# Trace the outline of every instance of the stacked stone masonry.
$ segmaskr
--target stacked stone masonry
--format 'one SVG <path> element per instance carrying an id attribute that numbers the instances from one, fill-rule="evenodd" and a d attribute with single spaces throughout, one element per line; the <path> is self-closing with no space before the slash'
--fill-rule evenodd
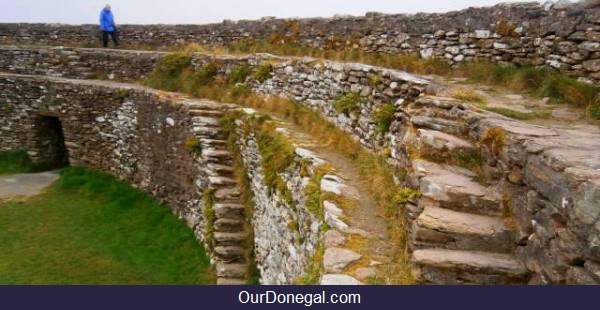
<path id="1" fill-rule="evenodd" d="M 262 55 L 240 57 L 220 56 L 215 59 L 200 54 L 192 56 L 196 65 L 215 60 L 227 64 L 220 74 L 226 74 L 231 66 L 244 64 L 259 65 L 263 60 L 276 61 L 270 78 L 263 82 L 248 79 L 247 84 L 258 93 L 292 98 L 315 111 L 373 151 L 389 151 L 389 163 L 408 171 L 405 184 L 421 189 L 423 197 L 405 205 L 405 212 L 411 223 L 410 241 L 417 278 L 424 283 L 483 283 L 582 284 L 599 283 L 600 241 L 600 133 L 566 128 L 537 126 L 520 122 L 481 110 L 457 100 L 424 95 L 424 91 L 431 83 L 424 79 L 401 72 L 368 66 L 307 59 L 279 58 Z M 1 128 L 4 148 L 16 148 L 25 144 L 26 127 L 16 126 L 25 120 L 7 111 L 7 125 Z M 14 78 L 17 82 L 5 82 L 3 94 L 13 94 L 11 106 L 19 106 L 19 100 L 30 98 L 25 107 L 41 97 L 40 91 L 30 85 L 44 85 L 44 81 L 26 79 L 33 91 L 22 91 L 21 79 Z M 424 156 L 418 161 L 414 153 L 433 154 L 433 158 L 450 158 L 458 151 L 483 158 L 479 173 Z M 378 133 L 371 113 L 384 103 L 393 103 L 397 109 L 394 120 L 386 134 Z M 359 91 L 367 98 L 356 111 L 347 114 L 338 113 L 333 106 L 337 95 Z M 19 68 L 21 73 L 43 74 L 38 65 Z M 369 75 L 377 75 L 381 81 L 374 87 L 369 80 Z M 2 49 L 2 58 L 11 57 L 15 50 Z M 0 70 L 11 71 L 12 66 L 5 61 Z M 74 147 L 75 160 L 82 160 Z M 24 63 L 44 63 L 41 59 Z"/>
<path id="2" fill-rule="evenodd" d="M 473 8 L 440 14 L 391 14 L 369 13 L 362 17 L 340 16 L 329 18 L 287 19 L 265 18 L 254 21 L 224 21 L 218 24 L 196 25 L 121 25 L 119 29 L 122 40 L 132 46 L 159 48 L 168 48 L 194 43 L 215 46 L 227 45 L 237 42 L 264 40 L 275 43 L 295 43 L 316 48 L 357 49 L 373 52 L 417 54 L 424 58 L 437 57 L 446 59 L 452 63 L 475 60 L 484 60 L 521 65 L 545 65 L 589 81 L 598 82 L 600 78 L 600 3 L 595 0 L 587 0 L 572 4 L 563 1 L 540 3 L 499 4 L 495 6 Z M 96 25 L 24 24 L 0 24 L 0 44 L 30 44 L 80 46 L 98 46 L 100 36 Z"/>
<path id="3" fill-rule="evenodd" d="M 247 242 L 244 228 L 237 225 L 219 225 L 234 215 L 239 217 L 236 202 L 236 182 L 229 178 L 230 170 L 217 168 L 219 164 L 227 164 L 229 154 L 219 149 L 222 145 L 216 136 L 206 137 L 205 132 L 215 130 L 212 126 L 219 119 L 201 118 L 206 114 L 217 116 L 230 106 L 186 98 L 175 94 L 162 94 L 140 86 L 101 81 L 68 80 L 63 78 L 0 74 L 2 126 L 0 130 L 1 151 L 25 149 L 34 160 L 44 160 L 48 155 L 43 134 L 36 130 L 38 117 L 57 117 L 61 122 L 71 164 L 84 166 L 108 172 L 151 194 L 166 204 L 195 232 L 198 239 L 204 241 L 216 264 L 219 284 L 246 284 L 246 272 L 245 249 L 228 247 L 220 236 L 226 233 L 220 227 L 227 226 L 226 234 L 239 234 L 236 247 L 246 246 Z M 206 229 L 207 221 L 202 214 L 205 207 L 214 207 L 216 215 L 214 244 L 208 244 Z M 211 206 L 202 201 L 202 193 L 209 188 L 215 188 L 217 205 Z M 196 136 L 201 144 L 201 155 L 188 147 L 185 143 Z M 228 192 L 224 197 L 219 197 L 220 192 Z M 230 220 L 243 221 L 243 217 Z"/>

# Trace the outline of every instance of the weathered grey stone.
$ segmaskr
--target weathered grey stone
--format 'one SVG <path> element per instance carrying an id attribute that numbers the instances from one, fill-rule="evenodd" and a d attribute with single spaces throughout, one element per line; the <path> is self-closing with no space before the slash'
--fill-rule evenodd
<path id="1" fill-rule="evenodd" d="M 351 276 L 340 274 L 327 274 L 323 276 L 321 280 L 320 285 L 361 285 L 363 284 Z"/>
<path id="2" fill-rule="evenodd" d="M 358 268 L 355 272 L 356 276 L 359 280 L 364 281 L 368 280 L 377 276 L 377 269 L 372 267 L 361 267 L 363 268 Z"/>
<path id="3" fill-rule="evenodd" d="M 350 250 L 341 248 L 329 248 L 325 250 L 323 265 L 324 263 L 325 272 L 330 273 L 340 273 L 350 264 L 361 259 L 361 255 Z"/>
<path id="4" fill-rule="evenodd" d="M 325 233 L 324 238 L 324 244 L 326 248 L 338 247 L 342 245 L 346 242 L 346 238 L 343 234 L 336 230 L 329 230 Z"/>

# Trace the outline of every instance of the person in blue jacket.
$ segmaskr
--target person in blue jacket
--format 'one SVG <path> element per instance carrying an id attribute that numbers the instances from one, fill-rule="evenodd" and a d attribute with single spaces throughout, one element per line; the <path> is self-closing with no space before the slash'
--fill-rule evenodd
<path id="1" fill-rule="evenodd" d="M 109 36 L 111 37 L 115 45 L 118 46 L 119 44 L 117 37 L 117 31 L 116 26 L 113 15 L 111 9 L 111 5 L 107 4 L 100 14 L 100 30 L 102 31 L 102 35 L 103 47 L 107 49 L 109 41 Z"/>

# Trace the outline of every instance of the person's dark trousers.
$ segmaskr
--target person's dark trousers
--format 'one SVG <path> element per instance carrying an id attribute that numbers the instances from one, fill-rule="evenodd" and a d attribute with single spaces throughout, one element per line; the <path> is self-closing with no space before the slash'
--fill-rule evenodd
<path id="1" fill-rule="evenodd" d="M 118 47 L 119 43 L 117 37 L 117 32 L 115 31 L 103 31 L 102 34 L 103 43 L 103 47 L 106 48 L 108 47 L 109 40 L 109 36 L 111 37 L 116 47 L 117 45 Z"/>

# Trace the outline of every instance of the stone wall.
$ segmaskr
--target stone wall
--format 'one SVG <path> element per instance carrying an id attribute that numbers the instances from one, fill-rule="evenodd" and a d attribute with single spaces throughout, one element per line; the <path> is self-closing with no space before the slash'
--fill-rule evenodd
<path id="1" fill-rule="evenodd" d="M 246 40 L 267 40 L 273 43 L 296 43 L 317 48 L 358 49 L 373 52 L 417 54 L 424 58 L 441 57 L 452 63 L 474 60 L 488 60 L 501 63 L 544 65 L 559 69 L 572 75 L 596 82 L 600 79 L 600 62 L 598 54 L 600 50 L 600 9 L 597 1 L 591 0 L 570 5 L 562 2 L 541 4 L 535 3 L 501 4 L 491 7 L 474 8 L 441 14 L 387 14 L 370 13 L 362 17 L 340 16 L 331 18 L 287 19 L 265 18 L 255 21 L 225 21 L 219 24 L 197 25 L 124 25 L 120 27 L 121 39 L 130 45 L 158 48 L 170 48 L 192 43 L 211 45 L 224 45 Z M 20 24 L 0 24 L 0 44 L 27 44 L 91 46 L 99 46 L 99 33 L 95 25 Z"/>
<path id="2" fill-rule="evenodd" d="M 408 172 L 405 184 L 421 188 L 424 197 L 405 205 L 406 215 L 416 226 L 411 229 L 411 246 L 420 260 L 426 253 L 419 247 L 449 238 L 438 234 L 423 241 L 424 211 L 432 204 L 467 213 L 495 217 L 496 221 L 509 222 L 510 239 L 497 235 L 501 250 L 517 258 L 518 263 L 511 259 L 512 273 L 500 281 L 497 275 L 467 278 L 472 282 L 483 281 L 501 283 L 595 283 L 599 281 L 598 268 L 600 261 L 600 207 L 599 202 L 600 182 L 599 133 L 593 130 L 552 128 L 527 124 L 484 111 L 455 99 L 426 96 L 421 92 L 430 82 L 404 73 L 375 67 L 305 59 L 270 58 L 269 62 L 276 60 L 270 78 L 263 82 L 248 79 L 247 84 L 258 93 L 292 98 L 312 109 L 370 149 L 389 155 L 388 162 Z M 333 107 L 336 96 L 351 91 L 362 92 L 366 99 L 356 110 L 345 114 L 336 112 Z M 372 112 L 384 103 L 393 103 L 396 111 L 390 130 L 385 134 L 377 131 Z M 266 55 L 243 57 L 218 57 L 217 61 L 226 59 L 228 68 L 241 64 L 259 65 Z M 471 236 L 451 236 L 455 247 L 469 246 L 477 250 L 488 249 L 485 242 L 475 242 Z M 464 166 L 454 161 L 457 154 L 466 154 L 482 160 L 478 167 Z M 426 266 L 421 271 L 422 276 L 434 282 L 443 278 L 438 271 Z M 198 66 L 212 59 L 205 55 L 194 55 L 193 60 Z M 430 155 L 425 163 L 414 158 L 415 151 Z M 453 280 L 466 275 L 454 274 Z M 265 191 L 257 186 L 256 192 Z M 498 137 L 489 136 L 495 132 Z"/>
<path id="3" fill-rule="evenodd" d="M 60 118 L 71 165 L 80 165 L 107 172 L 149 193 L 173 209 L 174 213 L 187 220 L 187 224 L 193 229 L 199 228 L 203 222 L 201 192 L 208 184 L 206 170 L 191 151 L 185 147 L 185 142 L 192 134 L 191 120 L 187 113 L 187 99 L 173 96 L 163 96 L 152 90 L 137 86 L 98 81 L 83 81 L 54 78 L 0 74 L 0 151 L 26 149 L 34 159 L 44 158 L 40 144 L 45 139 L 35 129 L 37 116 L 51 116 Z M 197 229 L 198 237 L 202 238 L 202 231 Z"/>
<path id="4" fill-rule="evenodd" d="M 82 48 L 76 49 L 60 47 L 42 47 L 36 48 L 0 47 L 0 66 L 4 72 L 23 74 L 35 74 L 69 78 L 113 80 L 131 82 L 143 80 L 154 68 L 156 61 L 166 54 L 159 52 L 88 49 Z"/>
<path id="5" fill-rule="evenodd" d="M 260 283 L 264 285 L 288 285 L 296 283 L 305 273 L 308 267 L 315 263 L 313 257 L 317 251 L 321 241 L 322 231 L 322 221 L 306 208 L 307 199 L 305 189 L 319 162 L 315 162 L 302 152 L 298 152 L 293 162 L 281 176 L 292 196 L 292 202 L 285 199 L 281 193 L 267 186 L 265 180 L 263 157 L 259 148 L 255 133 L 237 129 L 239 148 L 246 168 L 254 198 L 254 204 L 253 219 L 255 258 L 261 276 Z M 238 123 L 240 128 L 248 128 L 243 125 L 244 120 L 240 119 Z"/>

